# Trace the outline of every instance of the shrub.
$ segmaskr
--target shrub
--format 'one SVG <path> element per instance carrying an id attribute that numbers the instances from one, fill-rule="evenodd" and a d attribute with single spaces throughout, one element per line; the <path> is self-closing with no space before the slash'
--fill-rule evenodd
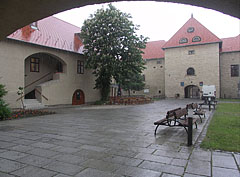
<path id="1" fill-rule="evenodd" d="M 7 93 L 6 89 L 5 91 L 5 86 L 1 84 L 0 85 L 0 118 L 1 120 L 9 117 L 11 113 L 10 108 L 9 110 L 8 103 L 7 105 L 3 99 L 3 95 L 4 97 Z"/>

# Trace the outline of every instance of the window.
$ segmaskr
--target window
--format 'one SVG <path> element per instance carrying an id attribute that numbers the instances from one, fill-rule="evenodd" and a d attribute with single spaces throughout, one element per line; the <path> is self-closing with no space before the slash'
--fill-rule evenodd
<path id="1" fill-rule="evenodd" d="M 187 75 L 195 75 L 195 71 L 194 68 L 188 68 L 187 71 Z"/>
<path id="2" fill-rule="evenodd" d="M 189 50 L 188 53 L 188 55 L 191 55 L 195 54 L 195 50 Z"/>
<path id="3" fill-rule="evenodd" d="M 231 65 L 231 77 L 238 77 L 239 75 L 239 65 Z"/>
<path id="4" fill-rule="evenodd" d="M 188 39 L 186 38 L 182 38 L 179 40 L 179 44 L 186 43 L 188 42 Z"/>
<path id="5" fill-rule="evenodd" d="M 39 72 L 40 68 L 40 59 L 36 58 L 31 58 L 30 61 L 30 72 Z"/>
<path id="6" fill-rule="evenodd" d="M 202 39 L 198 36 L 194 36 L 192 39 L 192 42 L 200 42 L 201 40 Z"/>
<path id="7" fill-rule="evenodd" d="M 188 33 L 190 33 L 194 32 L 194 27 L 189 27 L 187 30 Z"/>
<path id="8" fill-rule="evenodd" d="M 79 60 L 77 60 L 77 73 L 80 74 L 84 74 L 84 62 Z"/>
<path id="9" fill-rule="evenodd" d="M 162 60 L 157 60 L 157 64 L 162 64 Z"/>

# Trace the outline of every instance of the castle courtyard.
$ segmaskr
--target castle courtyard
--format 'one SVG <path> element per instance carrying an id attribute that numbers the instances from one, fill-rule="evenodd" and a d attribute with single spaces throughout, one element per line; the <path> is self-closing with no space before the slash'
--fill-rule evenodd
<path id="1" fill-rule="evenodd" d="M 199 101 L 190 99 L 178 100 L 168 99 L 170 100 L 160 100 L 150 104 L 126 106 L 122 105 L 57 107 L 50 109 L 56 111 L 56 114 L 37 117 L 6 121 L 1 122 L 0 129 L 0 176 L 49 177 L 56 176 L 56 177 L 79 176 L 90 177 L 94 176 L 103 177 L 133 176 L 144 177 L 148 176 L 174 177 L 182 176 L 186 177 L 207 176 L 213 176 L 217 177 L 224 176 L 239 176 L 239 154 L 204 150 L 199 147 L 200 142 L 205 134 L 208 121 L 212 114 L 206 107 L 206 118 L 204 118 L 202 123 L 198 122 L 198 129 L 193 128 L 193 146 L 187 147 L 187 134 L 183 127 L 172 127 L 160 126 L 155 137 L 153 121 L 154 122 L 164 117 L 167 110 L 186 106 L 186 104 Z"/>

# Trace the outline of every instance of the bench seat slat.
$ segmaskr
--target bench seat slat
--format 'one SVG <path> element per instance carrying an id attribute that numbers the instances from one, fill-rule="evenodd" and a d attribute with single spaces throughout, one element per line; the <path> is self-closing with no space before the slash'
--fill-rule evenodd
<path id="1" fill-rule="evenodd" d="M 167 118 L 164 118 L 155 122 L 154 121 L 154 125 L 160 125 L 167 121 Z"/>

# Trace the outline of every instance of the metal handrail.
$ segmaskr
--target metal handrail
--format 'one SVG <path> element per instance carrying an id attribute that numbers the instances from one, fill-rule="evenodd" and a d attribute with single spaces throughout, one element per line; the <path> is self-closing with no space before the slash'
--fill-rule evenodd
<path id="1" fill-rule="evenodd" d="M 39 90 L 35 88 L 35 92 L 36 90 L 42 97 L 48 101 L 48 98 L 42 94 Z"/>
<path id="2" fill-rule="evenodd" d="M 40 78 L 25 86 L 24 89 L 28 87 L 42 79 L 46 77 L 51 74 L 53 73 L 51 72 L 48 73 Z"/>
<path id="3" fill-rule="evenodd" d="M 24 89 L 28 87 L 42 79 L 46 77 L 51 74 L 53 73 L 51 72 L 48 73 L 40 78 L 36 80 L 24 87 Z M 40 92 L 40 95 L 42 95 L 42 97 L 46 99 L 48 102 L 48 98 L 43 95 L 41 93 L 39 90 L 35 89 L 39 94 Z M 23 98 L 26 94 L 23 95 L 19 98 L 15 101 L 18 101 Z"/>

